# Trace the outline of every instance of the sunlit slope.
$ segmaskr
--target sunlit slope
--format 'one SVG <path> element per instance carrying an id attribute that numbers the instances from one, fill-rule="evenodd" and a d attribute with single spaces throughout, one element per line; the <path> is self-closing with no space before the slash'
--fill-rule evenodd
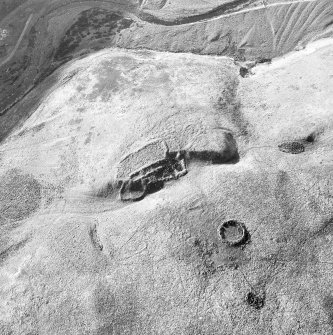
<path id="1" fill-rule="evenodd" d="M 70 63 L 60 68 L 17 105 L 22 109 L 38 96 L 31 116 L 0 145 L 0 226 L 1 230 L 0 287 L 0 333 L 8 335 L 117 334 L 173 334 L 204 334 L 249 335 L 255 334 L 284 335 L 295 333 L 327 335 L 332 332 L 331 308 L 332 302 L 332 151 L 332 75 L 332 44 L 328 43 L 317 50 L 308 48 L 282 60 L 257 66 L 252 77 L 241 78 L 232 60 L 219 57 L 107 49 Z M 237 145 L 238 159 L 220 164 L 213 164 L 201 156 L 189 161 L 187 175 L 165 184 L 163 188 L 135 203 L 121 203 L 112 182 L 115 167 L 123 155 L 154 138 L 164 138 L 171 150 L 191 150 L 216 143 L 212 149 L 230 147 L 231 142 L 223 141 L 225 133 L 232 133 Z M 219 235 L 221 223 L 235 219 L 245 226 L 248 233 L 247 243 L 230 247 Z M 295 155 L 278 149 L 284 141 L 297 141 L 305 149 Z M 304 75 L 304 68 L 312 71 Z"/>

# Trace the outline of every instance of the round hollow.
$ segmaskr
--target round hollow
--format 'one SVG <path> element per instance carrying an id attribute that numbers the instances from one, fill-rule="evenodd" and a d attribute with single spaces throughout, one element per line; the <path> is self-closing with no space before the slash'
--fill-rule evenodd
<path id="1" fill-rule="evenodd" d="M 253 292 L 249 292 L 246 297 L 246 301 L 250 306 L 255 308 L 256 309 L 260 309 L 264 306 L 265 300 L 264 302 L 264 297 L 257 294 Z"/>
<path id="2" fill-rule="evenodd" d="M 304 152 L 305 149 L 303 144 L 299 142 L 293 141 L 295 142 L 286 142 L 282 143 L 278 146 L 279 150 L 286 153 L 297 154 Z"/>

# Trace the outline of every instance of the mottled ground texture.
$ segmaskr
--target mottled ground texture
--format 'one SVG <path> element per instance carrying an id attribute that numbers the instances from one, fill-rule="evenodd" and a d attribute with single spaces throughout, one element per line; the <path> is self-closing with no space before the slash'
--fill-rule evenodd
<path id="1" fill-rule="evenodd" d="M 333 42 L 332 35 L 333 7 L 331 1 L 175 1 L 15 1 L 0 0 L 0 184 L 0 335 L 11 335 L 324 335 L 333 334 L 333 187 Z M 123 203 L 119 198 L 119 168 L 128 175 L 144 161 L 150 164 L 179 155 L 186 160 L 187 174 L 147 193 L 141 201 Z"/>

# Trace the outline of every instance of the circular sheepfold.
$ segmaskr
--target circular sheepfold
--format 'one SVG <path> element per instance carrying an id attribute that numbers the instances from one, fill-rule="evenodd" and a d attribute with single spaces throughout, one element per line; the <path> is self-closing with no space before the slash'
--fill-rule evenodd
<path id="1" fill-rule="evenodd" d="M 219 233 L 222 240 L 224 242 L 232 246 L 236 246 L 241 244 L 245 242 L 247 237 L 247 233 L 244 224 L 241 223 L 237 221 L 231 220 L 230 221 L 224 222 L 220 228 Z"/>
<path id="2" fill-rule="evenodd" d="M 291 142 L 286 142 L 282 143 L 278 146 L 279 150 L 286 153 L 297 154 L 304 152 L 305 149 L 303 144 L 299 142 L 295 141 Z"/>

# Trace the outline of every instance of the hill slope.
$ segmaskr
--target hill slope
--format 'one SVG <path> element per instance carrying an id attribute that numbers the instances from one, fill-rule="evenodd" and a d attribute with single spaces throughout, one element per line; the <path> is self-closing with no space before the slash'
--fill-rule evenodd
<path id="1" fill-rule="evenodd" d="M 239 77 L 239 69 L 230 58 L 159 52 L 106 49 L 62 66 L 17 104 L 17 110 L 35 104 L 32 116 L 0 145 L 0 175 L 1 279 L 0 326 L 1 334 L 218 334 L 328 334 L 332 332 L 332 254 L 331 250 L 332 222 L 332 138 L 333 134 L 332 95 L 332 42 L 328 40 L 269 64 L 258 65 L 253 76 L 246 78 Z M 238 158 L 215 165 L 203 155 L 188 156 L 188 175 L 165 184 L 163 188 L 135 203 L 120 203 L 114 181 L 114 170 L 122 156 L 148 141 L 163 137 L 171 151 L 199 152 L 211 144 L 210 151 L 224 154 L 237 148 Z M 246 244 L 230 247 L 220 236 L 220 226 L 231 219 L 241 222 L 247 231 Z M 287 145 L 278 147 L 289 141 L 296 141 L 305 151 L 292 155 Z M 231 134 L 235 141 L 227 141 L 227 134 Z"/>

